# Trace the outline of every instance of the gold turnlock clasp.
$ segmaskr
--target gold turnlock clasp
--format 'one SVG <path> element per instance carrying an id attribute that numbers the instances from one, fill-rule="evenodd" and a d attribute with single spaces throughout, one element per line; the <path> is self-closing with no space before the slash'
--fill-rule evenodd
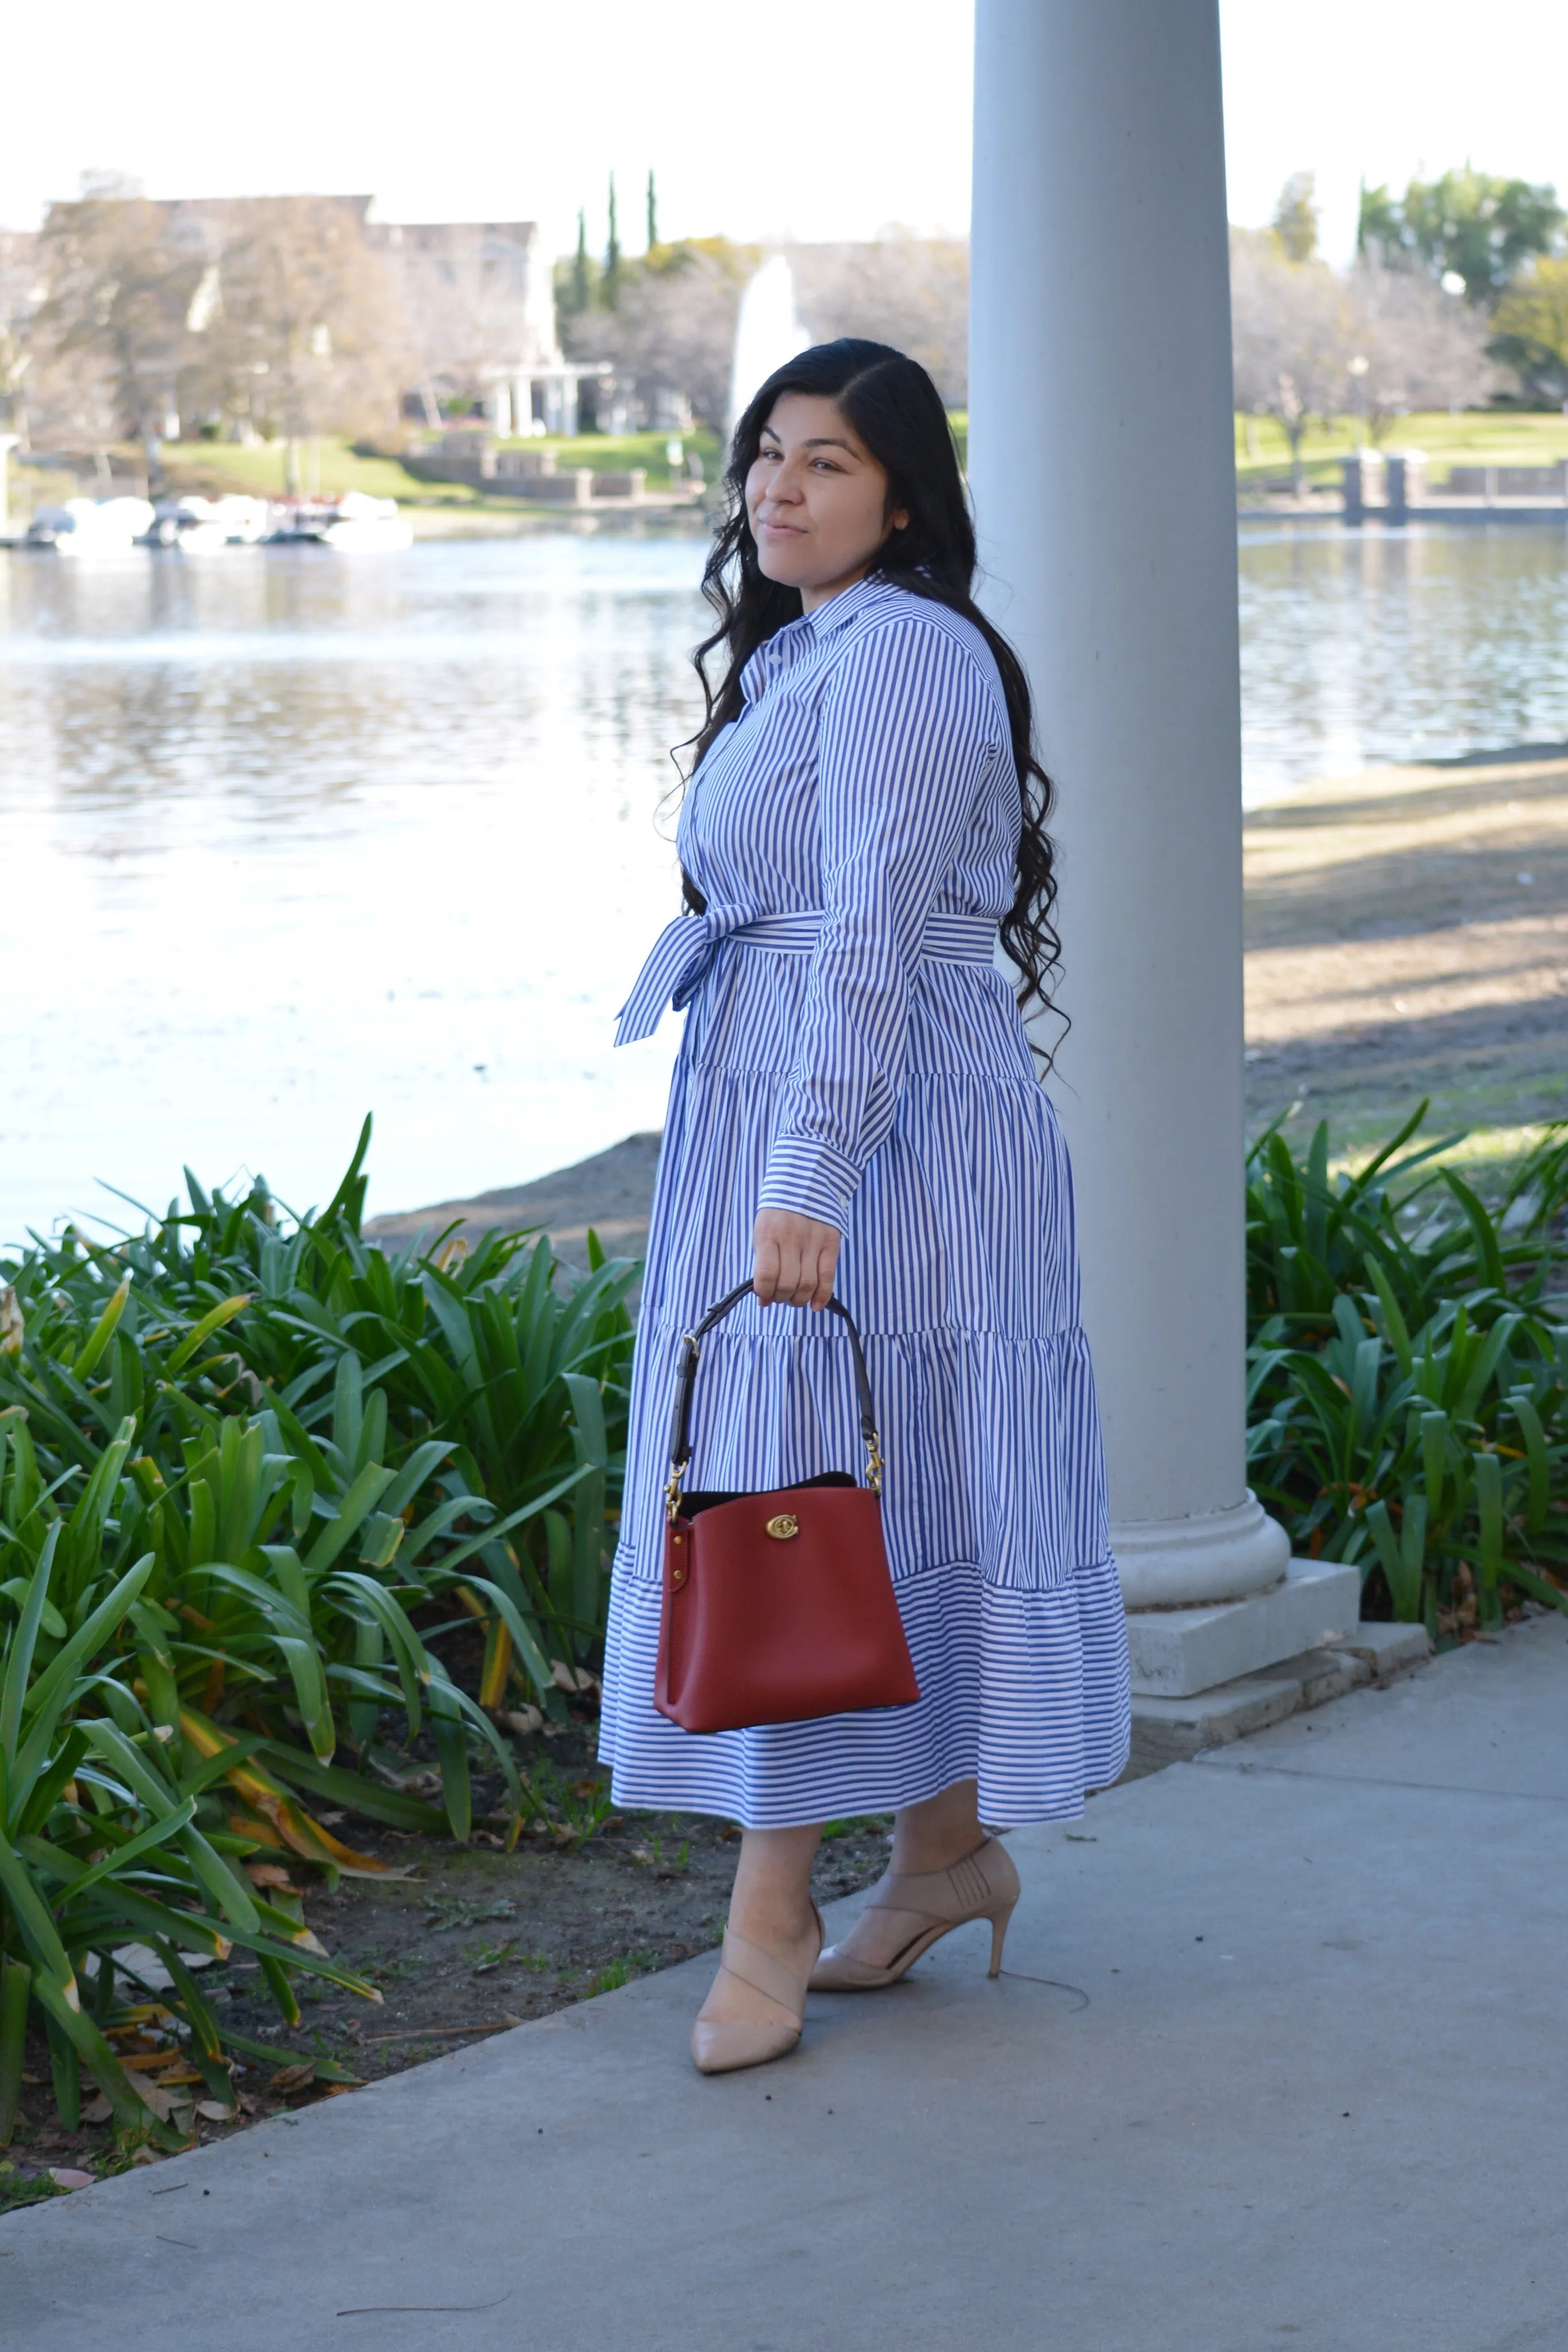
<path id="1" fill-rule="evenodd" d="M 798 1517 L 791 1513 L 783 1513 L 771 1517 L 766 1524 L 765 1531 L 768 1537 L 778 1540 L 787 1540 L 795 1537 L 800 1533 Z"/>
<path id="2" fill-rule="evenodd" d="M 679 1515 L 680 1498 L 680 1469 L 673 1465 L 665 1490 L 666 1518 L 673 1524 Z"/>

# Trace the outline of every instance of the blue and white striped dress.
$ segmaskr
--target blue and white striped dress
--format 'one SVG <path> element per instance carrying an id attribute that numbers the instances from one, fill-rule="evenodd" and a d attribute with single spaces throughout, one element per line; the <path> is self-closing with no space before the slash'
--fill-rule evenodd
<path id="1" fill-rule="evenodd" d="M 1020 801 L 1000 679 L 982 635 L 949 609 L 873 579 L 851 588 L 769 638 L 746 667 L 744 712 L 710 746 L 682 805 L 678 846 L 708 912 L 677 918 L 657 941 L 622 1018 L 621 1039 L 647 1035 L 669 1002 L 688 1007 L 661 1154 L 635 1354 L 624 1507 L 610 1611 L 601 1749 L 622 1806 L 716 1812 L 759 1828 L 905 1806 L 976 1776 L 982 1818 L 998 1825 L 1079 1814 L 1086 1790 L 1115 1780 L 1128 1754 L 1129 1690 L 1124 1611 L 1109 1543 L 1100 1435 L 1079 1297 L 1069 1161 L 1007 981 L 993 962 L 998 924 L 1014 895 Z M 915 1706 L 714 1735 L 689 1735 L 653 1711 L 668 1421 L 680 1336 L 752 1268 L 752 1223 L 761 1205 L 809 1214 L 842 1231 L 837 1289 L 862 1329 L 883 1440 L 886 1546 L 922 1695 Z M 862 1463 L 846 1340 L 822 1315 L 747 1299 L 706 1341 L 696 1386 L 690 1488 L 758 1490 Z"/>

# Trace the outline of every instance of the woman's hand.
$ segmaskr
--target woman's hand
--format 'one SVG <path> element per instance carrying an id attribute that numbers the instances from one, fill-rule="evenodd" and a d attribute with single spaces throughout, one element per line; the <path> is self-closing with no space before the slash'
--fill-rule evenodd
<path id="1" fill-rule="evenodd" d="M 841 1242 L 840 1233 L 834 1226 L 794 1213 L 767 1209 L 758 1213 L 754 1228 L 754 1289 L 762 1304 L 785 1303 L 821 1309 L 831 1297 Z"/>

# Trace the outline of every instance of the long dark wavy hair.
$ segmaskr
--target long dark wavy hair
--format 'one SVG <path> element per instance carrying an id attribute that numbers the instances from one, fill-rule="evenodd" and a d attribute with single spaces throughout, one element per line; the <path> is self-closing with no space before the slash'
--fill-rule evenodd
<path id="1" fill-rule="evenodd" d="M 1051 919 L 1057 888 L 1048 822 L 1054 801 L 1053 786 L 1035 753 L 1031 702 L 1024 670 L 1014 650 L 972 600 L 977 548 L 954 440 L 937 389 L 923 366 L 890 346 L 855 338 L 842 338 L 805 351 L 774 372 L 753 397 L 736 426 L 726 476 L 727 509 L 704 572 L 703 592 L 718 622 L 693 656 L 706 699 L 705 723 L 689 743 L 694 773 L 716 734 L 742 710 L 741 673 L 757 647 L 803 612 L 800 590 L 770 581 L 762 572 L 746 509 L 745 486 L 774 405 L 783 394 L 797 393 L 831 398 L 888 478 L 887 514 L 904 509 L 906 524 L 890 531 L 871 574 L 961 614 L 982 634 L 995 659 L 1003 686 L 1023 810 L 1014 901 L 998 928 L 1019 979 L 1019 1010 L 1050 1003 L 1049 984 L 1060 961 L 1060 940 Z M 685 904 L 700 914 L 706 903 L 691 877 L 683 876 Z M 709 674 L 709 659 L 722 652 L 725 659 L 716 688 Z"/>

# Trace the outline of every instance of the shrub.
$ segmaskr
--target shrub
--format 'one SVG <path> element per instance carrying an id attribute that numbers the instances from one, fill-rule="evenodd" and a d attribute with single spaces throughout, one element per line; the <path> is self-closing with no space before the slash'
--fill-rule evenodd
<path id="1" fill-rule="evenodd" d="M 1367 1611 L 1425 1622 L 1435 1638 L 1501 1622 L 1505 1591 L 1568 1610 L 1568 1300 L 1554 1287 L 1563 1262 L 1557 1235 L 1568 1198 L 1568 1129 L 1552 1129 L 1514 1172 L 1493 1206 L 1437 1156 L 1457 1139 L 1416 1146 L 1425 1103 L 1359 1172 L 1331 1175 L 1328 1128 L 1321 1123 L 1301 1160 L 1271 1128 L 1249 1152 L 1248 1211 L 1249 1460 L 1253 1487 L 1289 1528 L 1296 1550 L 1361 1564 Z"/>
<path id="2" fill-rule="evenodd" d="M 370 1124 L 328 1210 L 285 1223 L 261 1183 L 233 1204 L 187 1178 L 191 1202 L 108 1244 L 69 1230 L 0 1270 L 0 2138 L 10 2127 L 29 2011 L 47 2029 L 62 2113 L 73 2119 L 83 2063 L 125 2125 L 147 2105 L 105 2036 L 117 2000 L 112 1949 L 131 1937 L 152 1945 L 174 1981 L 173 2003 L 216 2096 L 228 2095 L 223 2036 L 179 1956 L 242 1942 L 256 1952 L 284 2015 L 297 2020 L 290 1972 L 303 1966 L 358 1990 L 242 1866 L 261 1849 L 281 1847 L 329 1869 L 373 1868 L 312 1820 L 299 1797 L 322 1796 L 402 1827 L 470 1834 L 474 1748 L 502 1780 L 514 1835 L 537 1800 L 492 1717 L 514 1680 L 559 1719 L 602 1641 L 605 1569 L 623 1454 L 631 1265 L 593 1259 L 588 1277 L 562 1289 L 547 1240 L 494 1234 L 470 1254 L 445 1237 L 385 1255 L 360 1233 Z M 440 1769 L 444 1814 L 399 1787 L 407 1767 L 382 1737 L 390 1709 L 412 1738 L 428 1723 Z M 448 1668 L 442 1646 L 477 1619 L 486 1647 L 476 1696 Z"/>

